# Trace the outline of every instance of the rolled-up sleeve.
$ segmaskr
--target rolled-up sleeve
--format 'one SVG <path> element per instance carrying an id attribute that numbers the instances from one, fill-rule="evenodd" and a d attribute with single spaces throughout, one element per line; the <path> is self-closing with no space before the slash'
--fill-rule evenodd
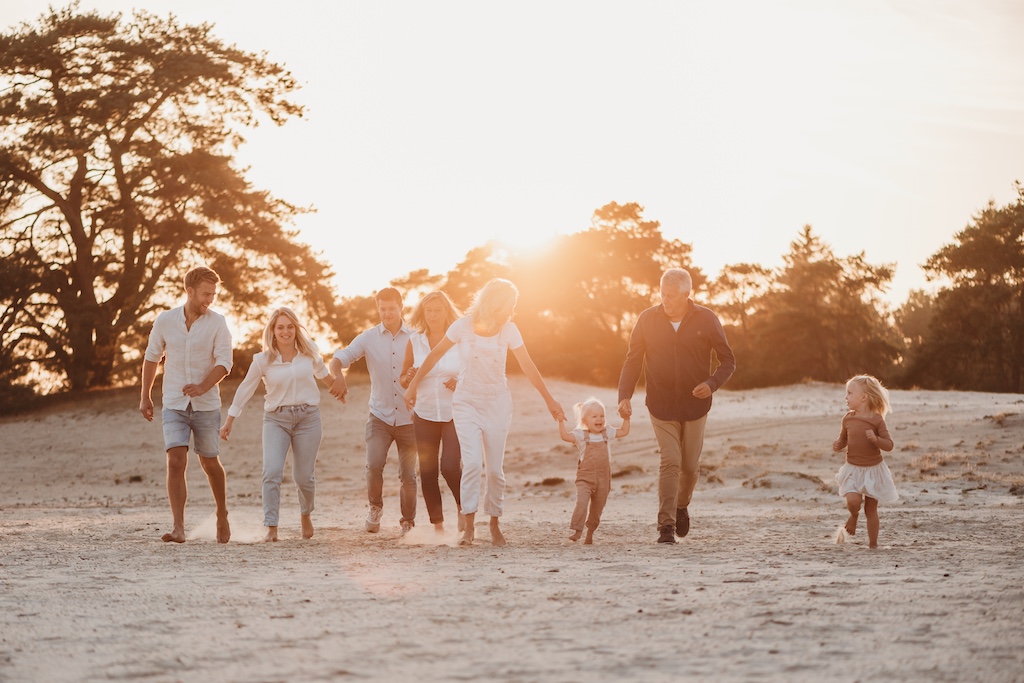
<path id="1" fill-rule="evenodd" d="M 166 341 L 164 337 L 160 316 L 158 317 L 153 326 L 150 333 L 147 347 L 145 353 L 145 360 L 154 363 L 159 363 L 163 358 L 166 348 Z"/>
<path id="2" fill-rule="evenodd" d="M 232 340 L 230 332 L 225 319 L 221 317 L 215 334 L 214 343 L 214 366 L 219 366 L 223 367 L 230 373 L 233 365 Z"/>

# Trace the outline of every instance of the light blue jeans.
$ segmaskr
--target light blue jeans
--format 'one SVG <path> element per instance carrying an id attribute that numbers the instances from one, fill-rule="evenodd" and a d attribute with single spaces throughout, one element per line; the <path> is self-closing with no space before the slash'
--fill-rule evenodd
<path id="1" fill-rule="evenodd" d="M 278 526 L 280 501 L 280 490 L 286 457 L 290 446 L 293 453 L 292 475 L 297 487 L 301 514 L 308 515 L 314 510 L 315 484 L 314 470 L 323 433 L 319 406 L 304 404 L 283 406 L 264 414 L 263 427 L 263 480 L 262 489 L 264 526 Z"/>

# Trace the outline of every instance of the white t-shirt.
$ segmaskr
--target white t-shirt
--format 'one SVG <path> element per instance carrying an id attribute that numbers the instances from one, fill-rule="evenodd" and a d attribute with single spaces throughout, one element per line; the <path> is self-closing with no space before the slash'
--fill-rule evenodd
<path id="1" fill-rule="evenodd" d="M 513 322 L 506 322 L 495 336 L 482 336 L 474 333 L 472 316 L 467 315 L 453 323 L 446 332 L 446 336 L 458 346 L 461 365 L 459 380 L 460 387 L 474 389 L 507 389 L 506 366 L 507 351 L 517 349 L 524 344 L 521 333 Z"/>
<path id="2" fill-rule="evenodd" d="M 425 376 L 420 378 L 418 385 L 415 412 L 422 419 L 434 422 L 448 422 L 452 420 L 452 399 L 454 391 L 445 386 L 445 382 L 458 377 L 460 369 L 460 361 L 458 349 L 453 347 L 444 354 Z M 431 350 L 426 334 L 414 331 L 410 336 L 413 352 L 413 366 L 420 367 Z"/>
<path id="3" fill-rule="evenodd" d="M 266 387 L 264 411 L 269 412 L 282 406 L 295 405 L 319 405 L 321 393 L 315 379 L 329 376 L 329 371 L 318 351 L 313 358 L 303 354 L 296 355 L 291 362 L 284 362 L 279 354 L 271 364 L 265 351 L 253 355 L 253 360 L 245 377 L 239 385 L 228 412 L 229 416 L 237 417 L 254 393 L 261 377 Z"/>

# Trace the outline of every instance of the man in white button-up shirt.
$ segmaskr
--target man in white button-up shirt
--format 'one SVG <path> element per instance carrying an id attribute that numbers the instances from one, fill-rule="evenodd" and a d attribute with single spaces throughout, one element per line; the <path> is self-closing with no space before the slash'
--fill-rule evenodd
<path id="1" fill-rule="evenodd" d="M 160 361 L 165 360 L 162 393 L 162 425 L 167 456 L 167 490 L 173 521 L 172 531 L 163 535 L 163 542 L 185 542 L 184 513 L 187 497 L 186 471 L 190 436 L 208 479 L 216 503 L 217 515 L 217 541 L 227 543 L 231 536 L 226 505 L 226 475 L 219 458 L 220 401 L 219 384 L 232 367 L 231 335 L 223 315 L 209 309 L 216 296 L 220 277 L 210 268 L 198 267 L 189 271 L 184 278 L 186 301 L 184 305 L 161 313 L 155 321 L 150 335 L 143 366 L 140 411 L 145 419 L 153 421 L 154 405 L 151 394 Z"/>
<path id="2" fill-rule="evenodd" d="M 404 391 L 399 382 L 410 332 L 402 318 L 402 298 L 398 290 L 388 287 L 377 293 L 376 300 L 381 323 L 357 335 L 347 347 L 336 352 L 329 365 L 330 371 L 336 378 L 330 390 L 331 395 L 345 402 L 348 389 L 342 370 L 361 358 L 366 357 L 371 383 L 369 406 L 370 412 L 365 432 L 367 485 L 369 510 L 364 528 L 371 533 L 379 531 L 383 507 L 383 472 L 391 444 L 397 442 L 401 485 L 400 500 L 402 534 L 407 533 L 414 525 L 417 492 L 416 485 L 417 450 L 412 415 L 405 405 Z"/>

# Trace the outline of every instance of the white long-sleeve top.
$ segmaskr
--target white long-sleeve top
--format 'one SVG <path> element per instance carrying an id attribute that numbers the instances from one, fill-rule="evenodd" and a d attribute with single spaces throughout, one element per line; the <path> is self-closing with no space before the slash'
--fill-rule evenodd
<path id="1" fill-rule="evenodd" d="M 422 419 L 434 422 L 447 422 L 452 420 L 452 402 L 454 391 L 445 386 L 445 382 L 458 377 L 461 366 L 458 348 L 454 346 L 444 354 L 424 377 L 419 380 L 415 413 Z M 413 366 L 420 367 L 431 350 L 427 336 L 421 332 L 414 332 L 410 336 L 413 352 Z"/>
<path id="2" fill-rule="evenodd" d="M 302 354 L 296 355 L 291 362 L 283 362 L 280 355 L 271 363 L 267 353 L 259 352 L 253 356 L 253 360 L 245 377 L 239 385 L 228 412 L 228 416 L 237 417 L 254 393 L 261 378 L 266 388 L 264 411 L 269 412 L 282 406 L 307 404 L 319 405 L 321 394 L 316 379 L 328 376 L 329 371 L 319 353 L 313 357 Z"/>

